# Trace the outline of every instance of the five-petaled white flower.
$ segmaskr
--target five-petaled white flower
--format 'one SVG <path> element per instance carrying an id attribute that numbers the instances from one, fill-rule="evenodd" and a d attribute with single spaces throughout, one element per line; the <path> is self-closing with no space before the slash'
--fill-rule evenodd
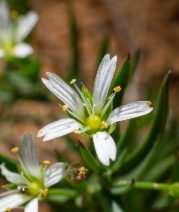
<path id="1" fill-rule="evenodd" d="M 84 136 L 93 138 L 94 145 L 97 155 L 102 164 L 109 166 L 111 160 L 115 160 L 116 156 L 116 147 L 115 143 L 113 139 L 110 135 L 114 129 L 114 126 L 116 122 L 124 120 L 141 116 L 147 114 L 152 111 L 153 108 L 149 107 L 151 104 L 151 102 L 145 101 L 141 101 L 128 104 L 117 108 L 112 111 L 112 103 L 116 92 L 120 91 L 120 86 L 114 88 L 114 92 L 107 98 L 109 88 L 115 71 L 117 58 L 115 55 L 110 61 L 110 56 L 108 53 L 103 59 L 99 66 L 94 85 L 93 94 L 92 96 L 85 86 L 82 87 L 82 91 L 77 87 L 75 83 L 75 78 L 69 83 L 74 85 L 78 92 L 78 94 L 66 83 L 62 79 L 56 75 L 52 73 L 47 73 L 49 80 L 41 79 L 48 89 L 52 92 L 61 100 L 66 104 L 61 107 L 67 114 L 69 118 L 60 120 L 52 123 L 41 129 L 38 133 L 38 138 L 45 135 L 44 140 L 45 141 L 68 134 L 68 133 L 73 132 L 80 134 Z"/>
<path id="2" fill-rule="evenodd" d="M 36 12 L 32 11 L 28 13 L 24 16 L 20 16 L 16 18 L 14 19 L 16 20 L 11 20 L 11 17 L 9 9 L 5 0 L 0 0 L 0 58 L 10 55 L 19 58 L 24 58 L 28 56 L 33 53 L 33 50 L 31 46 L 23 42 L 23 41 L 31 31 L 35 25 L 38 19 L 38 16 Z M 14 12 L 17 16 L 17 12 L 13 11 L 13 14 Z"/>
<path id="3" fill-rule="evenodd" d="M 9 212 L 12 208 L 16 208 L 24 204 L 28 203 L 25 207 L 25 212 L 38 212 L 38 200 L 44 196 L 48 195 L 48 188 L 58 182 L 68 174 L 68 172 L 65 168 L 69 164 L 60 162 L 53 165 L 48 168 L 47 167 L 50 163 L 50 161 L 44 161 L 44 166 L 39 166 L 38 158 L 37 157 L 36 150 L 32 135 L 28 136 L 24 133 L 21 138 L 21 150 L 22 156 L 17 154 L 18 148 L 17 146 L 10 151 L 16 153 L 19 160 L 20 164 L 19 170 L 20 174 L 12 172 L 7 169 L 4 164 L 0 164 L 1 174 L 12 184 L 4 186 L 9 191 L 0 194 L 0 211 L 3 212 L 7 211 Z"/>

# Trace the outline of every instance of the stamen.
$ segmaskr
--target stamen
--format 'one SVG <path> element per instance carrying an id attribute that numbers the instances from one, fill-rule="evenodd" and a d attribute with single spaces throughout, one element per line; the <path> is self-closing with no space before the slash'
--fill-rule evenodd
<path id="1" fill-rule="evenodd" d="M 74 82 L 74 85 L 82 99 L 84 103 L 85 108 L 86 107 L 89 114 L 90 115 L 92 115 L 90 111 L 90 107 L 89 103 L 84 95 L 80 90 Z"/>
<path id="2" fill-rule="evenodd" d="M 29 184 L 30 184 L 30 181 L 27 180 L 24 175 L 22 171 L 21 174 L 21 176 L 26 183 Z"/>
<path id="3" fill-rule="evenodd" d="M 48 189 L 46 187 L 43 191 L 43 195 L 46 196 L 47 196 L 48 192 Z"/>
<path id="4" fill-rule="evenodd" d="M 43 134 L 43 131 L 41 130 L 37 133 L 39 134 Z"/>
<path id="5" fill-rule="evenodd" d="M 93 117 L 95 115 L 94 104 L 92 108 L 92 106 L 88 98 L 87 99 L 88 103 L 91 109 Z M 89 115 L 91 115 L 90 113 Z"/>
<path id="6" fill-rule="evenodd" d="M 73 113 L 72 111 L 68 110 L 68 114 L 69 113 L 83 123 L 84 123 L 84 120 L 79 116 Z"/>
<path id="7" fill-rule="evenodd" d="M 9 208 L 8 206 L 6 209 L 6 212 L 10 212 L 11 210 L 10 206 Z"/>
<path id="8" fill-rule="evenodd" d="M 19 148 L 17 147 L 15 147 L 11 149 L 11 152 L 14 153 L 18 152 Z"/>
<path id="9" fill-rule="evenodd" d="M 102 124 L 103 128 L 108 128 L 108 126 L 106 122 L 104 121 L 102 121 Z"/>
<path id="10" fill-rule="evenodd" d="M 152 103 L 148 101 L 147 104 L 149 106 L 151 106 Z"/>
<path id="11" fill-rule="evenodd" d="M 91 128 L 88 126 L 86 127 L 81 130 L 79 130 L 80 134 L 85 132 L 89 130 Z"/>
<path id="12" fill-rule="evenodd" d="M 72 83 L 76 82 L 76 79 L 72 79 L 70 82 L 70 84 L 74 84 Z"/>
<path id="13" fill-rule="evenodd" d="M 102 119 L 104 115 L 110 105 L 114 98 L 115 97 L 115 93 L 113 93 L 109 98 L 108 102 L 107 102 L 102 111 L 100 116 Z"/>
<path id="14" fill-rule="evenodd" d="M 62 108 L 62 109 L 65 113 L 69 108 L 67 105 L 63 105 Z"/>
<path id="15" fill-rule="evenodd" d="M 82 133 L 78 130 L 77 130 L 72 131 L 76 134 L 80 134 Z"/>
<path id="16" fill-rule="evenodd" d="M 120 88 L 122 87 L 118 86 L 113 89 L 115 92 L 118 92 L 122 89 Z"/>
<path id="17" fill-rule="evenodd" d="M 18 12 L 14 10 L 13 11 L 12 10 L 10 14 L 12 18 L 16 18 L 18 16 Z"/>
<path id="18" fill-rule="evenodd" d="M 47 166 L 48 166 L 52 163 L 48 160 L 44 160 L 46 161 L 43 161 L 43 164 Z"/>

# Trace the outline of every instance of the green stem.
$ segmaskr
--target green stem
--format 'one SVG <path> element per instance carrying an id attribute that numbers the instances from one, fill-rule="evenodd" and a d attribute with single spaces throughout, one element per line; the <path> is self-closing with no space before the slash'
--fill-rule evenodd
<path id="1" fill-rule="evenodd" d="M 124 192 L 127 191 L 129 187 L 132 187 L 138 189 L 154 190 L 165 191 L 169 191 L 169 189 L 171 185 L 169 184 L 159 183 L 153 182 L 149 182 L 135 181 L 132 185 L 131 183 L 133 182 L 126 180 L 120 180 L 118 181 L 117 181 L 113 183 L 113 187 L 111 189 L 111 193 L 115 195 L 120 194 L 122 193 L 120 192 Z"/>
<path id="2" fill-rule="evenodd" d="M 134 188 L 143 189 L 159 190 L 162 191 L 168 191 L 170 186 L 169 184 L 160 183 L 150 182 L 135 182 L 134 184 Z"/>

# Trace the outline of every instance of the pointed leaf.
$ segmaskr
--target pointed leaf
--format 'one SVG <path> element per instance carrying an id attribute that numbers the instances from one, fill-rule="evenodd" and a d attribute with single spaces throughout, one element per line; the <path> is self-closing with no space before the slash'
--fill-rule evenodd
<path id="1" fill-rule="evenodd" d="M 136 166 L 137 166 L 139 162 L 143 159 L 150 150 L 152 147 L 158 136 L 163 134 L 164 128 L 165 130 L 165 125 L 167 120 L 168 110 L 168 84 L 170 72 L 164 77 L 160 90 L 158 100 L 156 108 L 156 111 L 154 119 L 149 133 L 147 137 L 143 143 L 137 150 L 132 152 L 126 159 L 123 164 L 122 172 L 123 171 L 125 172 L 132 169 Z"/>
<path id="2" fill-rule="evenodd" d="M 73 189 L 49 189 L 48 193 L 47 200 L 54 203 L 63 203 L 72 198 L 74 198 L 78 195 L 78 191 Z"/>

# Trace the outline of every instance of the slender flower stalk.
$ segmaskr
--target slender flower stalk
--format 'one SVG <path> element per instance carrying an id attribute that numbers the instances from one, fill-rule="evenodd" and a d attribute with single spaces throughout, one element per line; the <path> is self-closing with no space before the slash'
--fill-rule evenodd
<path id="1" fill-rule="evenodd" d="M 21 157 L 18 153 L 18 147 L 14 148 L 10 151 L 16 154 L 20 163 L 19 169 L 19 173 L 14 173 L 8 170 L 5 166 L 5 164 L 0 164 L 1 173 L 11 184 L 3 186 L 9 191 L 0 194 L 0 211 L 9 211 L 13 208 L 16 208 L 24 204 L 26 204 L 25 208 L 25 212 L 38 212 L 38 201 L 44 197 L 48 195 L 48 188 L 58 182 L 66 176 L 68 172 L 65 168 L 67 167 L 68 163 L 56 163 L 48 168 L 49 164 L 50 166 L 50 161 L 44 161 L 43 166 L 39 166 L 38 158 L 37 157 L 35 145 L 33 140 L 32 135 L 28 136 L 24 133 L 21 138 Z"/>
<path id="2" fill-rule="evenodd" d="M 50 80 L 42 79 L 43 82 L 50 91 L 56 95 L 59 99 L 65 103 L 62 107 L 63 111 L 65 111 L 69 117 L 52 123 L 41 129 L 38 133 L 38 137 L 45 136 L 43 140 L 45 141 L 68 134 L 69 133 L 73 132 L 89 138 L 93 138 L 94 145 L 97 155 L 99 159 L 104 165 L 109 166 L 110 164 L 110 159 L 115 161 L 116 155 L 116 146 L 114 141 L 110 134 L 114 131 L 116 122 L 133 118 L 141 116 L 147 114 L 153 110 L 150 106 L 152 102 L 146 101 L 141 101 L 128 104 L 117 108 L 112 111 L 113 100 L 117 92 L 121 90 L 120 86 L 115 87 L 113 92 L 108 98 L 108 91 L 110 87 L 114 74 L 116 66 L 117 57 L 115 56 L 110 61 L 110 56 L 108 53 L 103 59 L 98 69 L 95 81 L 92 95 L 84 85 L 82 85 L 82 92 L 75 83 L 76 80 L 74 78 L 69 84 L 73 84 L 77 92 L 73 89 L 59 77 L 52 73 L 46 73 Z"/>
<path id="3" fill-rule="evenodd" d="M 23 16 L 18 16 L 18 13 L 15 11 L 10 12 L 7 4 L 5 0 L 1 0 L 0 3 L 0 54 L 0 58 L 2 58 L 8 56 L 13 56 L 19 58 L 24 58 L 28 56 L 33 53 L 33 51 L 32 47 L 28 44 L 23 42 L 23 41 L 28 35 L 31 31 L 37 22 L 38 18 L 38 16 L 36 12 L 32 11 Z M 12 20 L 12 16 L 13 18 L 15 20 Z"/>

